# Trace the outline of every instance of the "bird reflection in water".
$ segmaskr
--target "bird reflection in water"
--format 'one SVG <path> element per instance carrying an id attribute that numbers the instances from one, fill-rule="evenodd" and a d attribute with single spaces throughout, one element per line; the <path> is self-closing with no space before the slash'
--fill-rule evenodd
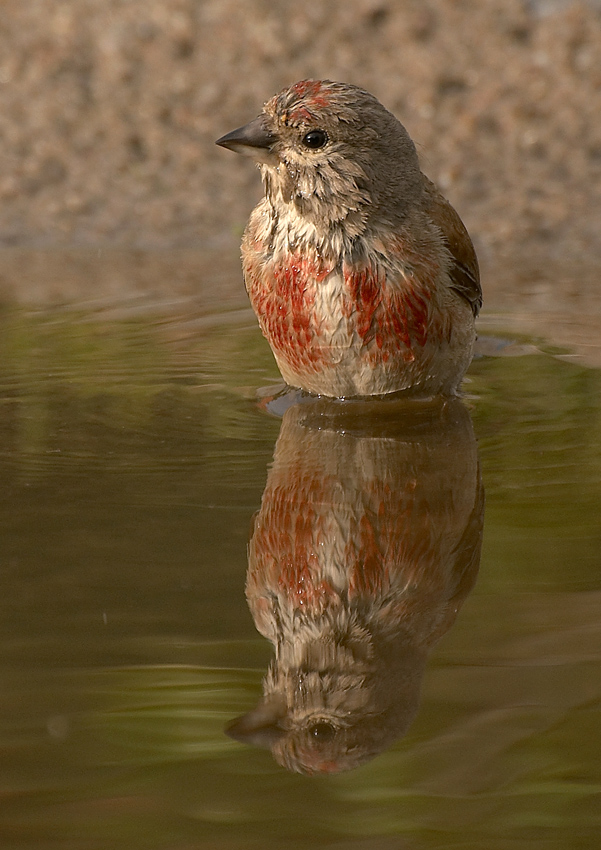
<path id="1" fill-rule="evenodd" d="M 272 465 L 250 541 L 246 595 L 257 629 L 274 644 L 275 655 L 263 682 L 264 694 L 255 708 L 232 722 L 226 732 L 237 740 L 270 748 L 275 759 L 285 768 L 305 774 L 330 773 L 353 769 L 377 755 L 407 731 L 418 710 L 421 682 L 430 648 L 452 625 L 478 574 L 483 526 L 484 502 L 476 444 L 469 414 L 460 401 L 330 401 L 315 399 L 289 407 L 285 412 Z"/>

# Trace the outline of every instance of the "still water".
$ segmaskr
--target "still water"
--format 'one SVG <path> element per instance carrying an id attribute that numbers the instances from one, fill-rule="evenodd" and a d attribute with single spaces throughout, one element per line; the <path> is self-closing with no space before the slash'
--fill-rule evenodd
<path id="1" fill-rule="evenodd" d="M 463 404 L 378 411 L 324 404 L 256 403 L 256 390 L 279 382 L 270 354 L 246 309 L 190 322 L 153 313 L 114 318 L 66 309 L 36 311 L 4 307 L 0 315 L 0 578 L 0 847 L 180 850 L 215 848 L 493 849 L 601 847 L 601 372 L 564 357 L 565 352 L 525 339 L 511 345 L 491 336 L 471 367 Z"/>

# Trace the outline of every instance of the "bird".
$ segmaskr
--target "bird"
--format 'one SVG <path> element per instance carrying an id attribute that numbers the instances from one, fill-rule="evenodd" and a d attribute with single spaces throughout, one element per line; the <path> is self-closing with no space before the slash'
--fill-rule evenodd
<path id="1" fill-rule="evenodd" d="M 353 769 L 374 757 L 406 733 L 418 710 L 421 686 L 430 650 L 451 627 L 477 579 L 484 526 L 484 495 L 476 440 L 468 410 L 459 398 L 406 402 L 404 398 L 344 400 L 308 397 L 285 411 L 259 510 L 254 516 L 248 550 L 247 601 L 257 629 L 274 645 L 274 655 L 263 682 L 263 693 L 255 707 L 228 723 L 227 734 L 241 742 L 269 748 L 277 762 L 286 769 L 310 775 Z"/>
<path id="2" fill-rule="evenodd" d="M 248 296 L 286 384 L 310 394 L 335 398 L 378 397 L 398 393 L 421 396 L 455 396 L 472 358 L 476 336 L 475 321 L 483 301 L 478 263 L 470 236 L 458 213 L 421 170 L 416 148 L 403 124 L 370 93 L 352 84 L 327 80 L 302 80 L 272 96 L 255 119 L 216 140 L 217 145 L 252 158 L 260 168 L 265 195 L 252 212 L 242 239 L 242 266 Z"/>

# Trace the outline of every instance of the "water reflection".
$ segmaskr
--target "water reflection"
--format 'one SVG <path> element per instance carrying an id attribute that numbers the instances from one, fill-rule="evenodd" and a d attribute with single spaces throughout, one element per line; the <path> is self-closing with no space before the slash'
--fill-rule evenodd
<path id="1" fill-rule="evenodd" d="M 349 770 L 372 758 L 405 733 L 417 712 L 421 683 L 429 649 L 449 629 L 476 580 L 482 540 L 484 501 L 475 440 L 469 415 L 462 403 L 338 402 L 316 400 L 292 406 L 285 412 L 271 469 L 250 540 L 246 595 L 257 629 L 274 644 L 275 656 L 265 677 L 259 705 L 229 725 L 228 733 L 239 740 L 270 748 L 276 760 L 287 769 L 308 774 Z"/>

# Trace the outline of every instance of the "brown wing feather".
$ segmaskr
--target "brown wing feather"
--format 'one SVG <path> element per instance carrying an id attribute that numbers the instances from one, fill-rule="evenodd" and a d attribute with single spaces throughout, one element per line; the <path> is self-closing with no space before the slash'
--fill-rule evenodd
<path id="1" fill-rule="evenodd" d="M 466 228 L 455 210 L 439 191 L 433 183 L 424 174 L 424 181 L 426 200 L 426 210 L 435 224 L 440 228 L 453 261 L 452 267 L 449 272 L 452 282 L 452 288 L 468 301 L 472 308 L 474 315 L 478 315 L 482 302 L 482 294 L 478 262 L 474 248 Z"/>

